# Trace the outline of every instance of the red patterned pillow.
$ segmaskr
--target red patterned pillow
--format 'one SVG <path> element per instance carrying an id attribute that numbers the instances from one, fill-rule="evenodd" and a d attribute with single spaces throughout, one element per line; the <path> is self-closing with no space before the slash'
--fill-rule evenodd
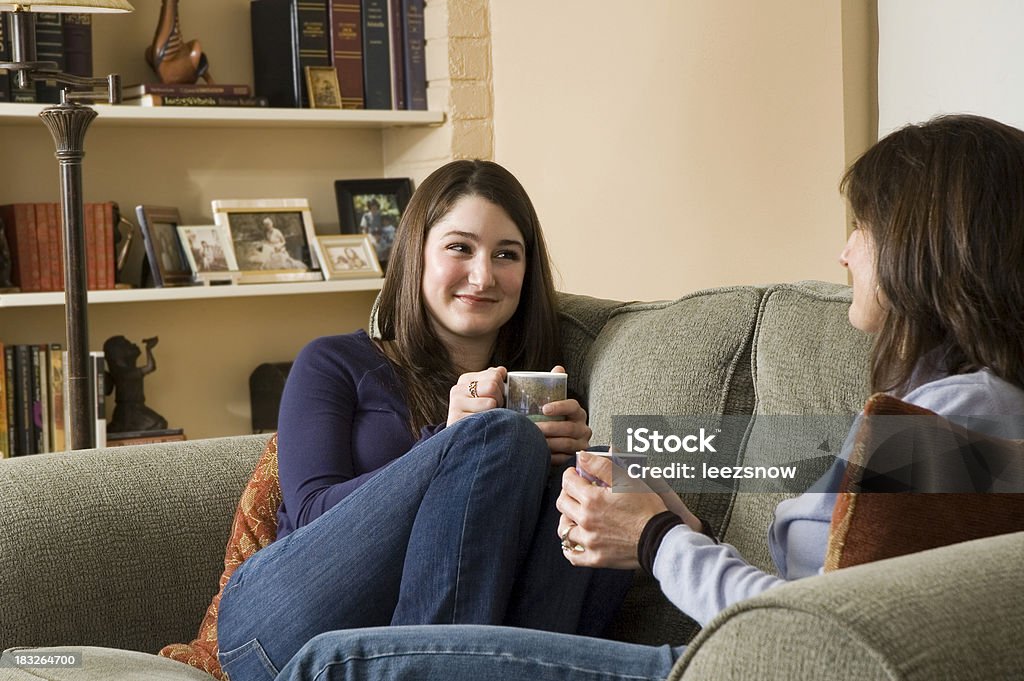
<path id="1" fill-rule="evenodd" d="M 924 478 L 948 490 L 949 475 L 961 475 L 958 488 L 969 482 L 961 471 L 971 469 L 937 465 L 976 460 L 980 452 L 989 461 L 1010 462 L 1000 473 L 1020 489 L 1019 471 L 1024 460 L 1024 442 L 984 436 L 956 425 L 930 411 L 881 393 L 869 397 L 849 465 L 832 518 L 825 567 L 826 571 L 879 560 L 979 538 L 1024 530 L 1024 494 L 982 492 L 962 493 L 928 493 L 892 492 L 913 476 L 913 482 Z M 900 421 L 876 417 L 923 417 Z M 888 488 L 888 492 L 864 491 Z"/>
<path id="2" fill-rule="evenodd" d="M 219 590 L 212 600 L 200 625 L 197 638 L 188 644 L 172 644 L 163 648 L 159 654 L 205 671 L 221 681 L 228 681 L 218 662 L 217 626 L 218 608 L 225 584 L 240 564 L 276 539 L 277 524 L 276 513 L 281 501 L 281 495 L 278 476 L 277 439 L 276 433 L 270 439 L 242 495 L 236 510 L 225 554 L 224 569 L 219 581 Z"/>

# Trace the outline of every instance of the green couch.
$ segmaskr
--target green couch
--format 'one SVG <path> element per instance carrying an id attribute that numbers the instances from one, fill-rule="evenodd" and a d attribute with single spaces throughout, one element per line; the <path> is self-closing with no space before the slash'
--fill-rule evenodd
<path id="1" fill-rule="evenodd" d="M 190 641 L 215 590 L 234 507 L 266 440 L 262 435 L 23 458 L 0 463 L 0 647 L 56 646 L 85 653 L 86 668 L 26 672 L 0 667 L 0 679 L 210 679 L 198 669 L 151 655 L 167 643 Z M 695 627 L 660 595 L 656 583 L 639 575 L 614 628 L 615 637 L 636 642 L 690 642 L 687 653 L 673 671 L 672 679 L 1009 679 L 1024 670 L 1024 615 L 1020 609 L 1024 532 L 957 545 L 794 582 L 726 610 L 694 638 Z M 758 428 L 758 417 L 780 414 L 855 414 L 867 395 L 864 370 L 868 339 L 847 325 L 848 287 L 804 281 L 790 285 L 711 289 L 665 303 L 624 303 L 563 294 L 563 331 L 571 388 L 587 400 L 596 442 L 610 441 L 612 414 L 701 414 L 754 415 L 745 446 L 751 450 L 772 438 Z M 693 494 L 685 500 L 755 564 L 772 570 L 765 539 L 774 506 L 784 493 Z M 828 434 L 837 445 L 844 432 Z"/>

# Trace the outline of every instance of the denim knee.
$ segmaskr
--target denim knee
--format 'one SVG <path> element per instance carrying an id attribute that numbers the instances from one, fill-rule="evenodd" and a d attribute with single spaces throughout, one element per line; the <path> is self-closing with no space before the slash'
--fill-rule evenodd
<path id="1" fill-rule="evenodd" d="M 546 476 L 551 454 L 544 436 L 536 424 L 522 414 L 506 409 L 498 408 L 463 418 L 452 427 L 466 429 L 486 429 L 488 447 L 476 451 L 477 455 L 490 456 L 503 456 L 506 461 L 520 468 L 535 468 Z"/>

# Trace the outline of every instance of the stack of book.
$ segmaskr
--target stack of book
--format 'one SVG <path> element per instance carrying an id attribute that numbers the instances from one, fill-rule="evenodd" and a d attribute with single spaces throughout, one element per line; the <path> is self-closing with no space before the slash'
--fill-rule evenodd
<path id="1" fill-rule="evenodd" d="M 73 75 L 88 77 L 93 75 L 93 60 L 91 14 L 37 13 L 35 17 L 35 40 L 37 48 L 37 61 L 55 62 L 60 70 Z M 16 88 L 8 72 L 0 72 L 0 102 L 38 103 L 60 103 L 59 89 L 55 83 L 36 82 L 25 89 Z M 9 13 L 3 13 L 0 17 L 0 63 L 13 60 Z"/>
<path id="2" fill-rule="evenodd" d="M 68 450 L 69 444 L 65 426 L 69 421 L 65 367 L 67 363 L 67 355 L 60 344 L 24 345 L 4 345 L 0 342 L 0 458 Z M 95 351 L 90 353 L 90 413 L 95 415 L 91 432 L 91 444 L 98 447 L 106 445 L 105 362 L 103 352 Z"/>
<path id="3" fill-rule="evenodd" d="M 181 84 L 147 83 L 128 86 L 123 89 L 123 103 L 128 105 L 147 106 L 221 106 L 244 107 L 268 107 L 267 97 L 253 97 L 251 86 L 243 84 Z"/>
<path id="4" fill-rule="evenodd" d="M 423 110 L 427 108 L 423 0 L 251 0 L 251 17 L 255 90 L 258 95 L 266 96 L 273 107 L 309 107 L 304 75 L 306 66 L 333 66 L 337 72 L 343 109 Z"/>
<path id="5" fill-rule="evenodd" d="M 0 206 L 0 230 L 6 238 L 12 261 L 12 282 L 23 292 L 64 291 L 62 216 L 59 203 L 19 203 Z M 89 290 L 115 289 L 114 229 L 121 217 L 115 202 L 84 204 L 84 215 L 86 238 L 87 282 Z"/>

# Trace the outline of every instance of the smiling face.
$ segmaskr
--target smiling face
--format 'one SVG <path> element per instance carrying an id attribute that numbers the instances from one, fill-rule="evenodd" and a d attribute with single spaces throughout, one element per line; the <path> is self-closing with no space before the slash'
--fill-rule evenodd
<path id="1" fill-rule="evenodd" d="M 448 213 L 430 228 L 424 245 L 422 286 L 422 294 L 434 331 L 450 351 L 471 348 L 489 352 L 501 328 L 514 314 L 518 306 L 526 268 L 524 239 L 516 225 L 502 208 L 481 197 L 471 195 L 460 198 Z"/>
<path id="2" fill-rule="evenodd" d="M 873 239 L 866 229 L 858 227 L 850 235 L 847 243 L 839 258 L 840 264 L 848 269 L 851 275 L 853 292 L 853 301 L 848 312 L 849 321 L 855 328 L 868 333 L 873 333 L 879 330 L 884 313 L 882 305 L 882 294 L 877 285 L 875 257 Z"/>

